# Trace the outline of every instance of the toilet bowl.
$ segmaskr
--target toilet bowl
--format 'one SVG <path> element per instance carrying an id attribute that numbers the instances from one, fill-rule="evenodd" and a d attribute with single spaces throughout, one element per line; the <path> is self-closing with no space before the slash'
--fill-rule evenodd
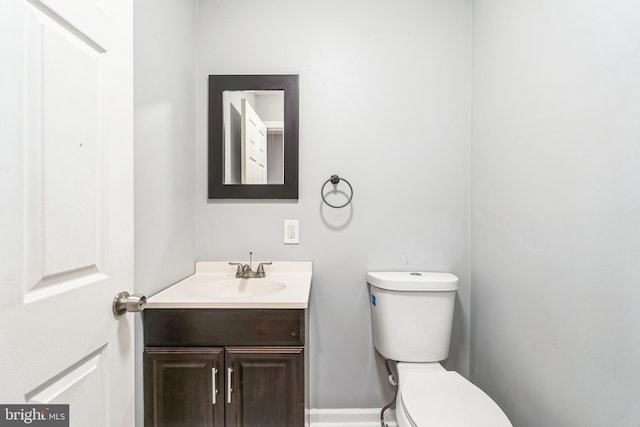
<path id="1" fill-rule="evenodd" d="M 447 371 L 438 363 L 398 363 L 399 385 L 398 395 L 396 401 L 396 416 L 399 427 L 513 427 L 501 408 L 483 391 L 456 372 L 452 371 Z"/>
<path id="2" fill-rule="evenodd" d="M 373 272 L 367 274 L 367 282 L 370 287 L 373 339 L 376 350 L 385 358 L 397 362 L 398 378 L 398 394 L 396 400 L 396 415 L 399 427 L 512 427 L 507 417 L 497 404 L 479 388 L 454 371 L 446 371 L 439 362 L 448 357 L 458 278 L 450 273 L 422 272 Z"/>

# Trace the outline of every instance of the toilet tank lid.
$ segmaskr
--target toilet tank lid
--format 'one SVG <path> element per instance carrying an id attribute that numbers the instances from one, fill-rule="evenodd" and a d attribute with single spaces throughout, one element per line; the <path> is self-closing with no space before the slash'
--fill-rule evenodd
<path id="1" fill-rule="evenodd" d="M 454 274 L 443 272 L 369 272 L 367 275 L 367 283 L 382 289 L 400 291 L 455 291 L 458 287 L 458 279 Z"/>

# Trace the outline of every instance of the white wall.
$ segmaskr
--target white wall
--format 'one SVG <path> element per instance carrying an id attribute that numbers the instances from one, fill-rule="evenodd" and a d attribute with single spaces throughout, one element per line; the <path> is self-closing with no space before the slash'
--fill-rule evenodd
<path id="1" fill-rule="evenodd" d="M 383 406 L 391 397 L 383 366 L 373 353 L 365 273 L 370 270 L 430 270 L 455 272 L 461 279 L 452 352 L 448 366 L 467 373 L 469 331 L 468 214 L 471 0 L 374 2 L 332 0 L 321 2 L 282 0 L 269 2 L 198 0 L 197 133 L 197 260 L 246 260 L 250 250 L 258 260 L 313 260 L 314 270 L 311 309 L 311 407 L 323 408 Z M 220 201 L 207 203 L 207 75 L 212 74 L 273 74 L 288 73 L 300 74 L 300 197 L 298 202 Z M 351 207 L 336 211 L 321 204 L 320 186 L 335 172 L 351 181 L 355 194 Z M 283 219 L 300 219 L 300 246 L 283 246 Z M 256 46 L 249 50 L 251 33 Z"/>
<path id="2" fill-rule="evenodd" d="M 136 0 L 134 4 L 135 142 L 135 291 L 149 296 L 186 276 L 193 274 L 195 254 L 195 45 L 196 0 Z M 142 333 L 140 316 L 136 316 L 136 425 L 142 426 L 143 403 L 142 396 Z"/>
<path id="3" fill-rule="evenodd" d="M 472 202 L 472 379 L 494 397 L 518 427 L 557 426 L 638 426 L 640 422 L 640 185 L 640 5 L 636 0 L 544 0 L 540 1 L 476 0 L 473 9 L 473 98 L 471 188 Z"/>

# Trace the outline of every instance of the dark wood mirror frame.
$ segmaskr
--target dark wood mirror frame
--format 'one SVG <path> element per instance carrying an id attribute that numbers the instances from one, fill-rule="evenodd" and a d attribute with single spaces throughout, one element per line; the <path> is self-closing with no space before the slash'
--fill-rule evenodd
<path id="1" fill-rule="evenodd" d="M 299 75 L 209 75 L 208 148 L 208 199 L 298 199 L 299 117 Z M 250 185 L 244 184 L 224 184 L 223 179 L 224 170 L 223 135 L 223 91 L 239 91 L 240 90 L 284 90 L 284 184 L 277 184 Z"/>

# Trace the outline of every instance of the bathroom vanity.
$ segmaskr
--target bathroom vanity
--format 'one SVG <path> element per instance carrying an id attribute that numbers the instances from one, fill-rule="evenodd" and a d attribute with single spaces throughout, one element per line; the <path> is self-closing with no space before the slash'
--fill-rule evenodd
<path id="1" fill-rule="evenodd" d="M 238 427 L 255 425 L 281 427 L 301 427 L 308 424 L 307 339 L 308 306 L 311 278 L 311 262 L 296 263 L 276 263 L 266 268 L 266 278 L 236 279 L 234 268 L 225 263 L 196 263 L 196 274 L 150 298 L 143 314 L 144 332 L 144 391 L 145 427 L 192 426 Z"/>

